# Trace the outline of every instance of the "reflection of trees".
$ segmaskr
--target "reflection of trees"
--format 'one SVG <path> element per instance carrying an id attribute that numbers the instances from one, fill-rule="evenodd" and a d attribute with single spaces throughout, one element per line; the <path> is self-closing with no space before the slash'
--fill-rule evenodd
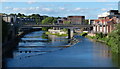
<path id="1" fill-rule="evenodd" d="M 48 36 L 48 34 L 47 36 L 44 32 L 41 37 L 44 39 L 48 39 L 50 42 L 50 38 Z"/>
<path id="2" fill-rule="evenodd" d="M 120 66 L 120 54 L 112 53 L 112 60 L 113 62 L 116 66 Z"/>

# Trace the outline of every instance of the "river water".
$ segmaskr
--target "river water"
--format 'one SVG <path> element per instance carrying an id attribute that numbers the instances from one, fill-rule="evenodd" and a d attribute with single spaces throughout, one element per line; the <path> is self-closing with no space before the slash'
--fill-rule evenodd
<path id="1" fill-rule="evenodd" d="M 44 31 L 37 31 L 25 35 L 18 44 L 17 48 L 13 51 L 12 56 L 13 57 L 7 57 L 6 62 L 6 66 L 9 67 L 117 67 L 119 64 L 119 60 L 118 55 L 114 54 L 114 55 L 111 53 L 110 48 L 106 45 L 102 43 L 96 42 L 93 41 L 83 37 L 76 35 L 75 38 L 76 38 L 80 41 L 74 45 L 71 46 L 66 48 L 67 47 L 58 47 L 60 46 L 64 46 L 68 44 L 69 44 L 69 40 L 65 37 L 57 37 L 53 35 L 49 35 L 48 38 L 46 37 L 43 38 L 44 34 L 43 36 Z"/>

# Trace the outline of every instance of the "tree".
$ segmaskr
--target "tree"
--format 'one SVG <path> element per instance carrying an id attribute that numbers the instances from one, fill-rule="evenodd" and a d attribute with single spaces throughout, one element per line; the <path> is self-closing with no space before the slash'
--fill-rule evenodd
<path id="1" fill-rule="evenodd" d="M 107 39 L 108 45 L 110 45 L 113 52 L 120 53 L 120 49 L 119 51 L 120 47 L 120 23 L 116 25 L 116 29 L 111 32 L 108 36 L 108 41 Z"/>
<path id="2" fill-rule="evenodd" d="M 43 21 L 42 19 L 42 24 L 53 24 L 54 20 L 54 17 L 49 17 L 45 18 Z"/>
<path id="3" fill-rule="evenodd" d="M 89 24 L 89 20 L 86 20 L 84 21 L 87 26 Z"/>
<path id="4" fill-rule="evenodd" d="M 24 14 L 18 13 L 18 15 L 16 16 L 21 17 L 26 17 Z"/>
<path id="5" fill-rule="evenodd" d="M 12 13 L 9 15 L 17 15 L 13 13 Z"/>
<path id="6" fill-rule="evenodd" d="M 57 18 L 54 18 L 53 21 L 54 24 L 57 23 Z"/>
<path id="7" fill-rule="evenodd" d="M 38 14 L 34 14 L 27 16 L 30 17 L 34 18 L 36 23 L 38 24 L 42 22 L 42 20 L 46 18 L 48 16 L 41 16 Z"/>
<path id="8" fill-rule="evenodd" d="M 64 21 L 64 24 L 70 24 L 72 22 L 68 21 Z"/>

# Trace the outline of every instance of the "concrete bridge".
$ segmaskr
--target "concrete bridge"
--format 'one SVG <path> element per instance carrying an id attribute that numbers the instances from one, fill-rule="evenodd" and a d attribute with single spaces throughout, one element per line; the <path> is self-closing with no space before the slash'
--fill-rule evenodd
<path id="1" fill-rule="evenodd" d="M 78 27 L 82 28 L 87 27 L 93 27 L 91 25 L 87 25 L 75 24 L 74 25 L 70 24 L 71 25 L 67 24 L 63 24 L 61 25 L 62 24 L 58 25 L 46 24 L 35 24 L 31 25 L 25 25 L 22 27 L 34 27 L 38 28 L 39 27 Z"/>
<path id="2" fill-rule="evenodd" d="M 73 36 L 73 29 L 76 28 L 91 28 L 93 26 L 91 25 L 87 25 L 75 24 L 76 25 L 72 24 L 68 25 L 69 24 L 56 25 L 48 24 L 50 25 L 46 24 L 47 25 L 43 24 L 36 24 L 32 25 L 25 25 L 20 28 L 28 29 L 31 28 L 33 29 L 45 27 L 57 27 L 64 28 L 68 28 L 68 37 L 70 40 Z"/>

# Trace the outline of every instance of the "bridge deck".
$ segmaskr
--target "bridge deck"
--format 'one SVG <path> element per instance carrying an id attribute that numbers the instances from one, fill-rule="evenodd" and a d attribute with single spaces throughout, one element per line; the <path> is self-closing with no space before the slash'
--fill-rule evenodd
<path id="1" fill-rule="evenodd" d="M 25 25 L 22 27 L 92 27 L 92 25 L 78 25 L 80 24 L 76 25 L 66 25 L 68 24 L 64 25 L 50 25 L 52 24 L 48 25 L 43 25 L 39 24 L 37 25 Z"/>

